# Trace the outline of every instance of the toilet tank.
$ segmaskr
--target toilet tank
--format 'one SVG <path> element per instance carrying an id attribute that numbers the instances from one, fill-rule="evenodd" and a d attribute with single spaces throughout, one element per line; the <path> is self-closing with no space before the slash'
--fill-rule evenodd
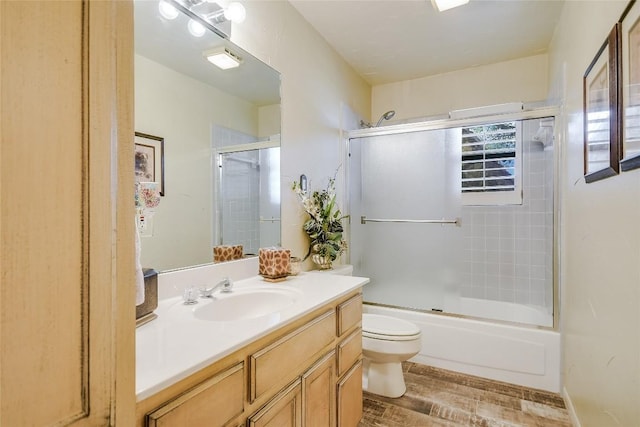
<path id="1" fill-rule="evenodd" d="M 331 268 L 333 269 L 327 270 L 317 270 L 317 272 L 320 272 L 326 274 L 333 274 L 347 276 L 352 276 L 353 274 L 353 265 L 346 264 L 344 265 L 336 265 Z"/>

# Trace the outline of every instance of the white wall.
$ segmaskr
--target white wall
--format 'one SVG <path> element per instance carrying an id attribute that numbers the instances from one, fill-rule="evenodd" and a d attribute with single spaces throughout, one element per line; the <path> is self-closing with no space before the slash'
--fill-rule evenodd
<path id="1" fill-rule="evenodd" d="M 135 131 L 165 137 L 165 193 L 154 217 L 154 237 L 142 237 L 142 263 L 144 267 L 151 267 L 162 270 L 212 261 L 212 178 L 210 153 L 212 124 L 217 124 L 252 135 L 258 136 L 258 108 L 252 104 L 181 74 L 137 54 L 135 60 Z"/>
<path id="2" fill-rule="evenodd" d="M 281 104 L 273 104 L 275 105 L 270 105 L 259 107 L 258 111 L 259 117 L 259 132 L 258 137 L 262 139 L 268 138 L 281 132 Z"/>
<path id="3" fill-rule="evenodd" d="M 372 120 L 376 121 L 386 111 L 395 110 L 396 114 L 392 121 L 445 114 L 453 110 L 520 101 L 525 102 L 543 101 L 547 96 L 547 54 L 533 56 L 489 65 L 475 67 L 432 76 L 375 86 L 372 91 Z"/>
<path id="4" fill-rule="evenodd" d="M 640 266 L 640 169 L 586 185 L 583 176 L 583 149 L 582 78 L 586 69 L 626 5 L 627 1 L 567 1 L 549 51 L 551 98 L 562 100 L 564 122 L 559 140 L 563 153 L 562 171 L 561 242 L 561 329 L 563 337 L 563 371 L 564 387 L 582 426 L 640 426 Z"/>
<path id="5" fill-rule="evenodd" d="M 340 129 L 348 118 L 346 112 L 354 111 L 362 117 L 368 116 L 370 109 L 370 86 L 361 78 L 352 69 L 299 14 L 287 1 L 254 1 L 243 2 L 247 11 L 247 17 L 244 23 L 233 26 L 231 40 L 280 72 L 282 80 L 282 139 L 281 144 L 282 246 L 292 249 L 293 255 L 302 256 L 308 251 L 308 238 L 302 229 L 305 216 L 295 195 L 291 190 L 291 183 L 304 173 L 309 178 L 312 188 L 324 186 L 327 178 L 334 175 L 335 169 L 344 161 Z"/>

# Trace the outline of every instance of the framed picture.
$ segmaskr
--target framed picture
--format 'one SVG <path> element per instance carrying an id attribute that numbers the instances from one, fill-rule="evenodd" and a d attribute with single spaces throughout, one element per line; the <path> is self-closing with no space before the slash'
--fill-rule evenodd
<path id="1" fill-rule="evenodd" d="M 620 165 L 622 171 L 640 168 L 640 5 L 632 0 L 627 7 L 620 20 L 621 44 L 622 99 L 623 111 L 623 133 L 622 144 L 623 150 Z"/>
<path id="2" fill-rule="evenodd" d="M 621 129 L 620 110 L 619 102 L 620 94 L 619 41 L 619 22 L 613 28 L 586 71 L 583 78 L 584 126 L 584 169 L 585 181 L 589 183 L 615 175 L 619 173 Z"/>
<path id="3" fill-rule="evenodd" d="M 138 132 L 135 132 L 135 182 L 155 182 L 159 183 L 161 196 L 165 196 L 164 163 L 164 138 Z"/>

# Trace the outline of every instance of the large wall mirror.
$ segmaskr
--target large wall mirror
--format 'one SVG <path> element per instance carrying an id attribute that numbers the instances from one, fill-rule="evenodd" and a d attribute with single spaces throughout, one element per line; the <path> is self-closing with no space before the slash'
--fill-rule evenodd
<path id="1" fill-rule="evenodd" d="M 141 238 L 143 267 L 163 271 L 213 262 L 213 247 L 219 245 L 243 245 L 245 254 L 256 254 L 259 247 L 278 245 L 280 241 L 280 74 L 230 42 L 208 30 L 196 38 L 189 30 L 189 18 L 181 12 L 172 20 L 161 16 L 156 0 L 136 0 L 134 4 L 135 48 L 135 131 L 164 139 L 164 193 Z M 204 53 L 224 48 L 240 59 L 240 66 L 222 71 L 206 60 Z"/>

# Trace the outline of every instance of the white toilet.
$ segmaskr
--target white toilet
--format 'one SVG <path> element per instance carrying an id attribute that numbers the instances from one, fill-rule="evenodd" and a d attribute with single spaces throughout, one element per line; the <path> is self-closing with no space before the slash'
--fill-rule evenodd
<path id="1" fill-rule="evenodd" d="M 421 348 L 421 333 L 417 325 L 404 320 L 388 316 L 364 313 L 362 322 L 363 350 L 364 361 L 363 368 L 363 390 L 375 394 L 393 398 L 402 396 L 406 390 L 401 363 L 418 354 Z"/>

